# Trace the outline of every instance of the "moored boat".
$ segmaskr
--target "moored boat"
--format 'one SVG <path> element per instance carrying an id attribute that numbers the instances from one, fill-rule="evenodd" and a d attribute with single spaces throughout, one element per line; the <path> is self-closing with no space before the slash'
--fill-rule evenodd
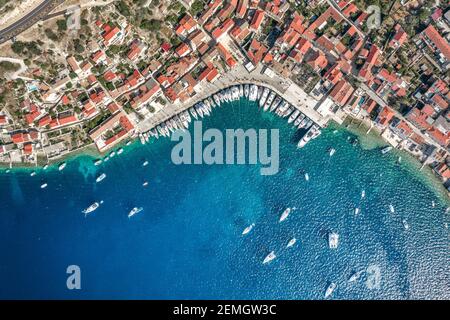
<path id="1" fill-rule="evenodd" d="M 134 207 L 128 214 L 128 218 L 130 218 L 136 214 L 144 210 L 143 209 L 142 207 Z"/>
<path id="2" fill-rule="evenodd" d="M 253 222 L 252 224 L 248 226 L 243 230 L 242 235 L 246 235 L 247 234 L 252 230 L 255 225 Z"/>
<path id="3" fill-rule="evenodd" d="M 275 252 L 273 251 L 271 251 L 265 258 L 263 261 L 263 265 L 264 264 L 268 263 L 276 258 Z"/>

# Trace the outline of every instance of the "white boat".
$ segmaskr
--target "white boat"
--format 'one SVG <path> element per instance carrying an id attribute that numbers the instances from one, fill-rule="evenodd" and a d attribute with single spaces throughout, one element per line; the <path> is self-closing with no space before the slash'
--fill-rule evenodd
<path id="1" fill-rule="evenodd" d="M 148 165 L 150 163 L 146 160 L 145 160 L 142 165 L 143 167 L 144 165 L 144 167 Z"/>
<path id="2" fill-rule="evenodd" d="M 304 175 L 305 180 L 308 181 L 309 181 L 309 175 L 310 174 L 306 173 Z"/>
<path id="3" fill-rule="evenodd" d="M 47 163 L 45 166 L 44 164 L 43 170 L 44 170 L 48 169 L 49 165 Z"/>
<path id="4" fill-rule="evenodd" d="M 274 100 L 274 101 L 270 107 L 270 112 L 272 112 L 277 109 L 277 108 L 280 104 L 282 102 L 282 98 L 279 96 L 277 96 Z"/>
<path id="5" fill-rule="evenodd" d="M 134 207 L 128 214 L 128 218 L 129 218 L 142 211 L 143 211 L 143 208 L 141 207 Z"/>
<path id="6" fill-rule="evenodd" d="M 297 118 L 294 123 L 295 126 L 298 127 L 305 117 L 305 115 L 301 113 L 300 114 Z"/>
<path id="7" fill-rule="evenodd" d="M 251 101 L 255 101 L 257 100 L 258 88 L 256 85 L 252 85 L 250 86 L 249 99 Z"/>
<path id="8" fill-rule="evenodd" d="M 144 181 L 142 185 L 145 187 L 148 186 L 148 182 L 146 181 Z"/>
<path id="9" fill-rule="evenodd" d="M 221 104 L 220 98 L 216 95 L 218 94 L 214 94 L 213 97 L 213 99 L 216 105 L 218 106 L 222 105 Z"/>
<path id="10" fill-rule="evenodd" d="M 361 195 L 361 199 L 365 198 L 365 190 L 362 190 Z"/>
<path id="11" fill-rule="evenodd" d="M 250 89 L 248 84 L 245 84 L 244 87 L 244 94 L 245 98 L 249 98 L 249 95 Z"/>
<path id="12" fill-rule="evenodd" d="M 61 163 L 58 168 L 59 171 L 61 171 L 66 167 L 66 163 Z"/>
<path id="13" fill-rule="evenodd" d="M 290 116 L 288 120 L 288 123 L 292 123 L 297 117 L 300 113 L 300 111 L 299 110 L 295 110 Z"/>
<path id="14" fill-rule="evenodd" d="M 117 155 L 119 155 L 123 153 L 124 149 L 123 148 L 119 148 L 117 152 Z"/>
<path id="15" fill-rule="evenodd" d="M 85 214 L 85 216 L 90 213 L 96 210 L 100 205 L 100 203 L 96 202 L 95 202 L 92 204 L 87 208 L 81 211 Z"/>
<path id="16" fill-rule="evenodd" d="M 290 239 L 286 246 L 286 248 L 292 247 L 296 242 L 296 238 L 291 238 L 293 239 Z"/>
<path id="17" fill-rule="evenodd" d="M 47 183 L 43 183 L 40 187 L 42 189 L 46 188 L 48 185 Z"/>
<path id="18" fill-rule="evenodd" d="M 279 222 L 281 222 L 285 220 L 289 215 L 291 211 L 291 208 L 286 208 L 288 209 L 285 209 L 280 217 Z"/>
<path id="19" fill-rule="evenodd" d="M 247 227 L 243 230 L 242 235 L 246 235 L 247 234 L 252 230 L 255 225 L 253 222 L 252 224 Z"/>
<path id="20" fill-rule="evenodd" d="M 329 152 L 330 157 L 334 155 L 336 151 L 334 148 L 331 148 Z"/>
<path id="21" fill-rule="evenodd" d="M 409 229 L 409 225 L 406 219 L 403 219 L 402 222 L 403 225 L 405 230 L 408 230 Z"/>
<path id="22" fill-rule="evenodd" d="M 116 152 L 114 151 L 112 151 L 109 156 L 111 157 L 109 158 L 113 158 L 116 154 Z M 144 137 L 145 139 L 145 136 Z"/>
<path id="23" fill-rule="evenodd" d="M 339 235 L 335 232 L 331 232 L 329 235 L 329 245 L 330 249 L 336 249 L 338 247 L 339 241 Z"/>
<path id="24" fill-rule="evenodd" d="M 332 282 L 328 287 L 326 290 L 325 295 L 324 297 L 327 298 L 331 295 L 336 288 L 337 286 L 336 284 Z"/>
<path id="25" fill-rule="evenodd" d="M 191 114 L 194 118 L 196 121 L 198 118 L 198 116 L 194 108 L 192 106 L 189 110 Z"/>
<path id="26" fill-rule="evenodd" d="M 100 159 L 99 159 L 95 161 L 94 164 L 96 166 L 100 165 L 103 161 Z"/>
<path id="27" fill-rule="evenodd" d="M 244 91 L 243 86 L 241 83 L 239 86 L 239 96 L 242 97 L 244 96 Z"/>
<path id="28" fill-rule="evenodd" d="M 361 210 L 357 207 L 357 209 L 356 207 L 354 211 L 355 215 L 358 215 L 360 211 Z"/>
<path id="29" fill-rule="evenodd" d="M 270 89 L 266 88 L 265 87 L 262 95 L 259 101 L 259 106 L 262 107 L 263 107 L 265 103 L 270 92 Z"/>
<path id="30" fill-rule="evenodd" d="M 295 109 L 294 107 L 290 106 L 285 110 L 285 111 L 282 116 L 284 117 L 284 118 L 289 116 Z"/>
<path id="31" fill-rule="evenodd" d="M 32 177 L 36 175 L 36 173 L 37 172 L 33 171 L 30 173 L 30 177 L 31 175 Z"/>
<path id="32" fill-rule="evenodd" d="M 435 201 L 433 199 L 432 204 L 433 209 L 435 206 Z"/>
<path id="33" fill-rule="evenodd" d="M 263 261 L 263 264 L 265 264 L 271 261 L 276 258 L 275 252 L 273 251 L 271 251 L 265 258 Z"/>
<path id="34" fill-rule="evenodd" d="M 303 147 L 311 140 L 316 138 L 321 133 L 319 129 L 315 126 L 308 130 L 308 131 L 302 138 L 299 142 L 297 146 L 298 148 L 302 148 Z"/>
<path id="35" fill-rule="evenodd" d="M 105 179 L 106 178 L 106 174 L 104 173 L 103 173 L 96 178 L 96 182 L 98 183 Z"/>
<path id="36" fill-rule="evenodd" d="M 269 108 L 273 102 L 275 97 L 275 93 L 274 92 L 270 92 L 269 97 L 268 96 L 267 100 L 264 105 L 264 111 L 270 110 L 269 109 Z"/>
<path id="37" fill-rule="evenodd" d="M 365 270 L 360 270 L 362 271 L 359 271 L 352 273 L 348 280 L 349 283 L 357 281 L 360 277 L 364 271 Z"/>
<path id="38" fill-rule="evenodd" d="M 258 87 L 257 90 L 257 100 L 260 100 L 262 96 L 263 90 L 264 92 L 264 87 L 260 86 L 262 87 Z"/>
<path id="39" fill-rule="evenodd" d="M 384 147 L 381 151 L 382 154 L 385 154 L 393 149 L 392 148 L 391 146 L 386 146 L 388 147 Z"/>
<path id="40" fill-rule="evenodd" d="M 389 207 L 391 213 L 395 213 L 395 210 L 392 204 L 390 204 Z"/>

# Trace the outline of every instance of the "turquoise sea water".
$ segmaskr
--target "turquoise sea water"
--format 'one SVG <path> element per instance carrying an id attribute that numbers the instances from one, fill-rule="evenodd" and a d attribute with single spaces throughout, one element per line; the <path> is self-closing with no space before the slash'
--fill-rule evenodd
<path id="1" fill-rule="evenodd" d="M 261 176 L 257 165 L 173 165 L 169 154 L 176 143 L 164 138 L 143 146 L 138 142 L 125 148 L 125 152 L 98 167 L 94 166 L 90 157 L 80 156 L 70 161 L 62 173 L 53 167 L 31 178 L 29 169 L 0 173 L 0 298 L 130 298 L 195 299 L 206 298 L 231 299 L 322 299 L 329 282 L 337 283 L 332 299 L 450 299 L 449 231 L 443 225 L 450 220 L 446 213 L 447 201 L 415 167 L 406 161 L 399 165 L 393 152 L 382 156 L 378 149 L 368 150 L 349 144 L 349 133 L 343 129 L 326 128 L 321 136 L 302 149 L 295 148 L 300 135 L 286 120 L 261 111 L 253 102 L 242 101 L 214 110 L 212 116 L 203 120 L 203 128 L 280 128 L 280 172 L 272 176 Z M 66 267 L 77 264 L 81 270 L 81 290 L 67 290 Z M 331 230 L 340 233 L 340 244 L 337 250 L 329 250 L 327 237 Z M 98 200 L 104 201 L 100 208 L 85 218 L 81 210 Z M 353 271 L 366 270 L 356 284 L 346 282 Z M 286 207 L 296 207 L 286 221 L 278 223 L 279 216 Z M 272 249 L 278 257 L 267 266 L 260 263 Z M 142 206 L 145 210 L 128 220 L 127 213 L 135 206 Z M 374 271 L 379 270 L 379 288 L 371 288 Z M 245 238 L 240 234 L 251 222 L 256 224 Z M 96 185 L 95 178 L 104 171 L 108 178 Z M 293 236 L 298 239 L 294 247 L 286 249 L 286 244 Z M 337 150 L 331 159 L 326 151 L 331 145 Z M 406 218 L 411 228 L 405 231 L 402 222 Z M 395 214 L 389 213 L 389 203 L 395 206 Z M 303 176 L 305 170 L 311 176 L 308 183 Z M 354 214 L 354 207 L 362 208 L 358 216 Z M 367 194 L 365 200 L 360 197 L 363 188 Z M 39 189 L 43 182 L 49 183 L 46 189 Z M 142 167 L 143 160 L 149 160 L 149 166 Z M 150 183 L 145 189 L 141 184 L 146 180 Z"/>

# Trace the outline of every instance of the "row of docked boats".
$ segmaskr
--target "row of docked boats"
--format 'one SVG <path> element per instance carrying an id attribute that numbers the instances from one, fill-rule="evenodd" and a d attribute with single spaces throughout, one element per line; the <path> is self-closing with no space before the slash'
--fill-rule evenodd
<path id="1" fill-rule="evenodd" d="M 266 111 L 270 111 L 283 118 L 288 118 L 288 123 L 292 123 L 296 128 L 309 130 L 310 134 L 301 144 L 305 144 L 312 138 L 317 137 L 320 133 L 320 127 L 304 114 L 273 91 L 266 87 L 253 84 L 240 84 L 226 88 L 199 102 L 187 110 L 185 110 L 160 124 L 146 133 L 139 134 L 142 145 L 149 141 L 150 137 L 168 136 L 176 130 L 183 130 L 187 129 L 192 118 L 196 120 L 200 119 L 211 114 L 213 108 L 244 98 L 254 102 L 258 102 L 260 108 Z"/>

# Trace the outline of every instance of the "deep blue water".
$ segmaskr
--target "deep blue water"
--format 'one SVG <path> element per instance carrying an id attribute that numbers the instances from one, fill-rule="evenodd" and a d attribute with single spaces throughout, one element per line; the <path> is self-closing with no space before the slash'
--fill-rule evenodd
<path id="1" fill-rule="evenodd" d="M 32 177 L 26 169 L 0 173 L 0 298 L 170 298 L 265 299 L 322 299 L 329 282 L 338 283 L 332 299 L 450 299 L 449 232 L 443 225 L 450 220 L 445 213 L 447 203 L 410 163 L 405 162 L 398 166 L 394 152 L 383 156 L 378 149 L 368 150 L 350 144 L 347 139 L 350 133 L 343 129 L 325 128 L 321 136 L 302 149 L 295 148 L 300 135 L 285 120 L 261 111 L 253 104 L 243 101 L 215 110 L 212 116 L 203 120 L 203 128 L 280 128 L 280 172 L 272 176 L 261 176 L 257 165 L 173 165 L 169 157 L 174 143 L 164 138 L 143 146 L 138 142 L 125 148 L 125 152 L 98 167 L 94 166 L 90 157 L 81 156 L 69 161 L 64 172 L 51 168 Z M 81 269 L 81 290 L 67 290 L 67 265 L 78 265 Z M 330 229 L 340 233 L 340 244 L 337 250 L 329 250 L 327 236 Z M 380 288 L 369 289 L 370 270 L 380 270 Z M 100 208 L 85 218 L 81 210 L 99 199 L 104 201 Z M 352 272 L 368 269 L 358 282 L 350 284 L 346 281 Z M 286 207 L 298 208 L 282 224 L 278 223 L 279 216 Z M 266 265 L 260 263 L 271 250 L 275 250 L 278 258 Z M 145 210 L 128 220 L 127 214 L 133 206 L 143 206 Z M 254 221 L 255 227 L 248 236 L 241 236 L 242 229 Z M 108 177 L 97 185 L 94 178 L 104 171 Z M 294 247 L 286 249 L 286 244 L 294 235 L 298 240 Z M 326 151 L 332 145 L 337 153 L 330 158 Z M 403 227 L 402 221 L 405 217 L 411 226 L 407 232 Z M 301 169 L 309 173 L 310 181 L 305 182 Z M 389 213 L 389 203 L 395 206 L 395 214 Z M 362 209 L 359 215 L 352 213 L 357 205 Z M 40 190 L 42 182 L 48 182 L 48 188 Z M 149 180 L 149 187 L 141 186 L 144 180 Z M 148 167 L 141 167 L 145 159 L 149 161 Z M 366 199 L 359 197 L 365 188 Z"/>

